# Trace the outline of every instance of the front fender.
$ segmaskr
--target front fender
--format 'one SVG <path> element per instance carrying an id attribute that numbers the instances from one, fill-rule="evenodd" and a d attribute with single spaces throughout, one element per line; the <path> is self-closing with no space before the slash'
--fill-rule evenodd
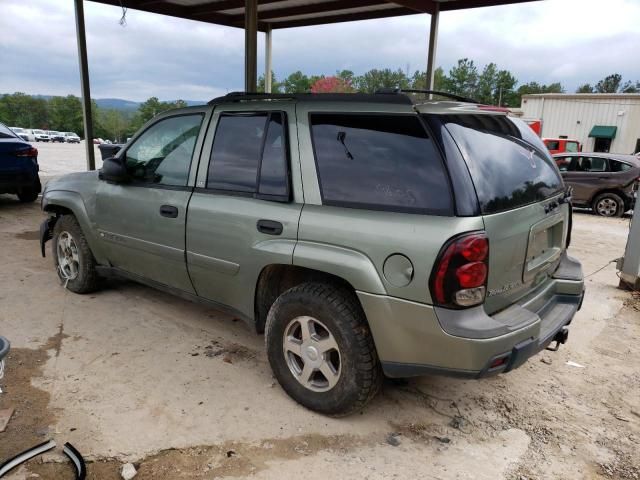
<path id="1" fill-rule="evenodd" d="M 304 241 L 298 241 L 293 256 L 293 264 L 299 266 L 325 272 L 339 277 L 350 283 L 356 290 L 369 293 L 383 295 L 388 294 L 375 266 L 367 256 L 360 252 L 333 245 Z"/>
<path id="2" fill-rule="evenodd" d="M 47 190 L 43 197 L 42 206 L 42 210 L 48 213 L 59 215 L 71 212 L 76 218 L 88 243 L 91 250 L 98 264 L 104 265 L 108 265 L 108 260 L 102 246 L 102 242 L 98 238 L 84 201 L 81 195 L 76 192 L 65 190 Z M 41 242 L 42 240 L 42 228 L 47 228 L 41 225 Z M 52 230 L 55 221 L 49 226 Z M 44 251 L 44 244 L 42 248 Z"/>

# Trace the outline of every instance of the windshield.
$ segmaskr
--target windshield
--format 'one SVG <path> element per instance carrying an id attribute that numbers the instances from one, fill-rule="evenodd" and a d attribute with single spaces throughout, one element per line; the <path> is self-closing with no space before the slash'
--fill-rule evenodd
<path id="1" fill-rule="evenodd" d="M 454 138 L 467 164 L 476 189 L 482 212 L 488 214 L 512 209 L 545 199 L 563 190 L 563 183 L 557 168 L 544 144 L 526 124 L 520 120 L 505 116 L 489 115 L 456 114 L 443 116 L 442 120 L 446 127 Z"/>
<path id="2" fill-rule="evenodd" d="M 41 130 L 33 130 L 34 134 L 41 134 L 39 135 L 45 134 L 45 132 Z"/>

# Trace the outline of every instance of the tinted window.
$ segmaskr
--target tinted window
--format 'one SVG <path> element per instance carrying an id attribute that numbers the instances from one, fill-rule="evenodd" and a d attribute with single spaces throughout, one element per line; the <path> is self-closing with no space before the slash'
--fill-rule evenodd
<path id="1" fill-rule="evenodd" d="M 632 168 L 631 165 L 621 162 L 614 160 L 609 160 L 609 162 L 610 168 L 612 172 L 622 172 L 630 170 Z"/>
<path id="2" fill-rule="evenodd" d="M 283 115 L 279 113 L 274 113 L 270 116 L 261 164 L 259 194 L 285 196 L 288 194 L 287 156 Z"/>
<path id="3" fill-rule="evenodd" d="M 452 206 L 449 184 L 441 159 L 418 117 L 410 115 L 378 115 L 312 114 L 311 119 L 313 139 L 323 203 L 331 205 L 420 213 L 451 214 Z"/>
<path id="4" fill-rule="evenodd" d="M 176 186 L 185 186 L 187 183 L 191 162 L 196 140 L 199 133 L 203 115 L 197 114 L 195 115 L 185 115 L 163 119 L 146 130 L 131 146 L 126 152 L 126 163 L 128 172 L 135 181 L 152 184 Z"/>
<path id="5" fill-rule="evenodd" d="M 267 125 L 268 113 L 239 114 L 224 114 L 220 116 L 215 135 L 208 175 L 208 188 L 236 191 L 256 192 L 257 173 L 263 138 Z"/>
<path id="6" fill-rule="evenodd" d="M 559 148 L 559 142 L 557 141 L 545 141 L 545 143 L 548 149 L 551 150 L 558 150 Z"/>
<path id="7" fill-rule="evenodd" d="M 558 167 L 560 171 L 569 171 L 571 166 L 572 158 L 573 157 L 556 157 L 555 160 L 556 164 Z"/>
<path id="8" fill-rule="evenodd" d="M 285 115 L 280 112 L 256 112 L 254 113 L 229 113 L 220 115 L 213 145 L 207 187 L 213 189 L 252 193 L 271 196 L 288 197 L 288 178 L 287 169 L 288 159 L 285 129 Z M 260 184 L 257 189 L 258 180 Z"/>
<path id="9" fill-rule="evenodd" d="M 459 115 L 443 115 L 442 120 L 456 141 L 466 161 L 477 191 L 482 213 L 493 213 L 518 207 L 542 200 L 562 190 L 563 186 L 558 170 L 543 143 L 525 123 L 518 119 L 500 115 L 480 115 L 463 114 Z"/>
<path id="10" fill-rule="evenodd" d="M 603 172 L 607 171 L 607 163 L 606 159 L 602 158 L 594 157 L 579 157 L 575 163 L 574 170 L 580 172 Z"/>

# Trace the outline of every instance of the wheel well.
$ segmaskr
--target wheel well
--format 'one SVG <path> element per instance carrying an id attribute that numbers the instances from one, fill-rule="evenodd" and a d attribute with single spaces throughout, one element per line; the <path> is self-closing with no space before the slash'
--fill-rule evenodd
<path id="1" fill-rule="evenodd" d="M 627 203 L 627 197 L 624 192 L 618 189 L 610 188 L 611 189 L 606 189 L 598 191 L 591 197 L 589 204 L 593 207 L 595 205 L 593 205 L 595 201 L 600 195 L 609 193 L 614 194 L 618 196 L 625 202 L 625 207 Z"/>
<path id="2" fill-rule="evenodd" d="M 51 213 L 55 213 L 57 215 L 56 216 L 69 214 L 73 215 L 73 211 L 69 208 L 58 205 L 52 204 L 50 204 L 45 206 L 44 211 Z"/>
<path id="3" fill-rule="evenodd" d="M 355 289 L 350 283 L 340 277 L 321 271 L 292 265 L 274 264 L 265 267 L 261 272 L 256 285 L 254 306 L 255 312 L 255 325 L 257 333 L 263 333 L 268 313 L 275 300 L 285 291 L 303 283 L 312 282 L 317 282 L 330 283 L 341 287 L 351 292 L 355 295 Z"/>

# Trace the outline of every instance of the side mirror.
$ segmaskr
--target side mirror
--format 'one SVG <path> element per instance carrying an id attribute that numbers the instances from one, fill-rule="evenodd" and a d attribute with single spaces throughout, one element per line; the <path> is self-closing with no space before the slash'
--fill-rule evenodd
<path id="1" fill-rule="evenodd" d="M 102 169 L 99 172 L 99 179 L 112 183 L 125 183 L 129 178 L 124 160 L 114 157 L 109 157 L 103 161 Z"/>

